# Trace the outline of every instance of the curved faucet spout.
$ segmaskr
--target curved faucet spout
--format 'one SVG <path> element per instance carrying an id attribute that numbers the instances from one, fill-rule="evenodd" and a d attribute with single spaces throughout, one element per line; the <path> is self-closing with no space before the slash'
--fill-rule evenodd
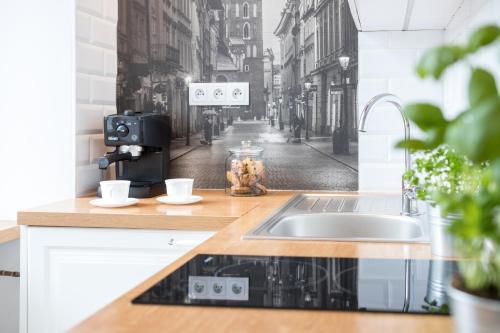
<path id="1" fill-rule="evenodd" d="M 363 109 L 360 118 L 359 132 L 366 132 L 368 114 L 378 106 L 385 103 L 392 104 L 400 113 L 403 121 L 404 129 L 404 137 L 405 141 L 409 141 L 411 136 L 410 131 L 410 123 L 403 111 L 402 103 L 399 97 L 392 94 L 384 93 L 386 94 L 381 94 L 374 97 L 369 101 Z M 407 189 L 404 180 L 403 183 L 403 213 L 405 215 L 414 215 L 418 214 L 413 206 L 413 200 L 414 194 L 412 189 Z M 405 147 L 405 171 L 409 171 L 412 165 L 411 160 L 411 155 L 409 149 Z"/>

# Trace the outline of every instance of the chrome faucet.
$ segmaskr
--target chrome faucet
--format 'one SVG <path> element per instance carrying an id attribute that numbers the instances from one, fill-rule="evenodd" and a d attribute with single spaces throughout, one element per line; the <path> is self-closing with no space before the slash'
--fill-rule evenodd
<path id="1" fill-rule="evenodd" d="M 392 104 L 401 114 L 404 126 L 404 137 L 405 141 L 410 140 L 410 124 L 403 111 L 401 100 L 396 96 L 392 94 L 381 94 L 372 98 L 366 105 L 361 113 L 359 131 L 365 133 L 368 114 L 379 105 L 385 103 Z M 418 215 L 418 210 L 416 198 L 416 192 L 414 188 L 407 186 L 406 182 L 402 178 L 402 215 L 409 216 L 413 216 Z M 412 165 L 410 152 L 408 148 L 405 148 L 405 171 L 409 171 Z"/>

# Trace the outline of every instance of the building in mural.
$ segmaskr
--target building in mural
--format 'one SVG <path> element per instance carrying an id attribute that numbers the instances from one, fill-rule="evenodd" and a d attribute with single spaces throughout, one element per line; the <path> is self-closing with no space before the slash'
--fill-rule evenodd
<path id="1" fill-rule="evenodd" d="M 177 0 L 173 1 L 161 0 L 124 0 L 118 2 L 119 10 L 118 35 L 118 54 L 117 105 L 119 113 L 129 108 L 141 112 L 155 112 L 166 113 L 171 117 L 173 138 L 186 135 L 188 109 L 185 102 L 186 86 L 185 81 L 188 77 L 197 82 L 211 82 L 215 66 L 219 30 L 217 22 L 218 12 L 223 10 L 220 0 Z M 191 108 L 190 127 L 192 133 L 201 130 L 202 110 L 198 108 Z"/>
<path id="2" fill-rule="evenodd" d="M 348 154 L 352 152 L 351 144 L 357 142 L 357 109 L 356 100 L 358 63 L 357 38 L 357 30 L 352 18 L 347 0 L 287 0 L 275 33 L 280 38 L 282 71 L 281 72 L 281 84 L 283 99 L 283 106 L 287 111 L 284 115 L 284 121 L 291 126 L 298 117 L 310 133 L 319 137 L 334 136 L 334 152 L 341 154 Z M 313 91 L 305 92 L 305 82 L 309 82 L 315 87 Z"/>
<path id="3" fill-rule="evenodd" d="M 296 101 L 301 92 L 299 82 L 298 66 L 297 62 L 299 50 L 299 38 L 298 34 L 300 26 L 299 0 L 288 0 L 282 12 L 281 18 L 274 34 L 280 38 L 280 51 L 281 57 L 280 61 L 282 66 L 281 73 L 282 106 L 281 121 L 291 129 L 295 117 L 298 113 Z"/>
<path id="4" fill-rule="evenodd" d="M 250 83 L 250 107 L 241 107 L 235 116 L 237 116 L 241 119 L 260 119 L 265 117 L 266 113 L 266 103 L 264 97 L 264 68 L 263 59 L 264 55 L 263 40 L 263 31 L 262 0 L 249 0 L 245 1 L 237 0 L 222 0 L 224 11 L 224 23 L 222 36 L 224 47 L 219 51 L 221 58 L 229 57 L 239 73 L 233 72 L 227 74 L 227 66 L 224 65 L 217 69 L 218 81 L 241 81 Z"/>

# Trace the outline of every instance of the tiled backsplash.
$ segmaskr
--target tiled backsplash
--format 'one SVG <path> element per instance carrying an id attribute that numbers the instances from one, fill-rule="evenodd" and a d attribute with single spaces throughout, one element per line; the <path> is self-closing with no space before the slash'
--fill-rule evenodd
<path id="1" fill-rule="evenodd" d="M 359 32 L 359 74 L 358 105 L 361 110 L 368 100 L 379 93 L 390 92 L 400 97 L 404 103 L 419 100 L 429 101 L 440 105 L 445 104 L 448 112 L 455 113 L 463 93 L 463 87 L 457 87 L 455 83 L 461 74 L 449 75 L 444 85 L 428 81 L 420 81 L 414 73 L 415 64 L 426 49 L 447 41 L 460 40 L 474 26 L 494 19 L 493 13 L 498 13 L 498 1 L 480 0 L 476 1 L 466 0 L 447 30 Z M 77 0 L 76 26 L 77 70 L 77 107 L 76 111 L 77 135 L 76 145 L 77 157 L 77 194 L 81 195 L 93 191 L 97 182 L 102 176 L 95 163 L 95 158 L 105 151 L 101 141 L 103 116 L 115 112 L 116 38 L 117 0 Z M 363 191 L 400 191 L 403 164 L 403 152 L 393 148 L 395 143 L 404 135 L 400 116 L 394 108 L 381 106 L 369 119 L 368 133 L 360 135 L 359 168 L 359 188 Z"/>
<path id="2" fill-rule="evenodd" d="M 117 0 L 77 0 L 76 19 L 76 86 L 77 94 L 76 117 L 76 191 L 77 195 L 87 194 L 94 191 L 97 182 L 101 179 L 102 175 L 96 164 L 96 158 L 103 155 L 106 150 L 103 143 L 102 132 L 103 116 L 116 113 L 115 100 L 117 65 L 117 35 L 116 31 L 117 17 Z"/>
<path id="3" fill-rule="evenodd" d="M 388 92 L 399 96 L 404 103 L 420 100 L 441 104 L 443 95 L 441 85 L 430 81 L 420 81 L 414 73 L 415 66 L 422 53 L 427 49 L 442 43 L 444 32 L 440 30 L 428 30 L 424 31 L 405 31 L 359 32 L 359 75 L 358 98 L 359 114 L 367 102 L 375 95 Z M 397 191 L 401 189 L 401 175 L 403 171 L 404 151 L 394 149 L 395 143 L 404 136 L 403 127 L 400 113 L 393 106 L 381 106 L 369 116 L 367 133 L 360 135 L 359 156 L 359 182 L 361 191 Z"/>

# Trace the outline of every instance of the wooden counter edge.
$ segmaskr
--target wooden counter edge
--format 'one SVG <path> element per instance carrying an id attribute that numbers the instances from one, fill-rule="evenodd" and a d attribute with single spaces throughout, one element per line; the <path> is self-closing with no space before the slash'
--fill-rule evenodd
<path id="1" fill-rule="evenodd" d="M 53 227 L 76 227 L 99 228 L 149 229 L 172 230 L 214 231 L 220 230 L 239 218 L 239 216 L 185 216 L 181 215 L 173 216 L 149 215 L 101 214 L 77 213 L 61 213 L 45 212 L 41 213 L 31 212 L 18 212 L 18 225 L 40 226 Z"/>
<path id="2" fill-rule="evenodd" d="M 18 225 L 17 226 L 15 221 L 0 221 L 0 244 L 6 243 L 20 238 L 20 229 Z"/>

